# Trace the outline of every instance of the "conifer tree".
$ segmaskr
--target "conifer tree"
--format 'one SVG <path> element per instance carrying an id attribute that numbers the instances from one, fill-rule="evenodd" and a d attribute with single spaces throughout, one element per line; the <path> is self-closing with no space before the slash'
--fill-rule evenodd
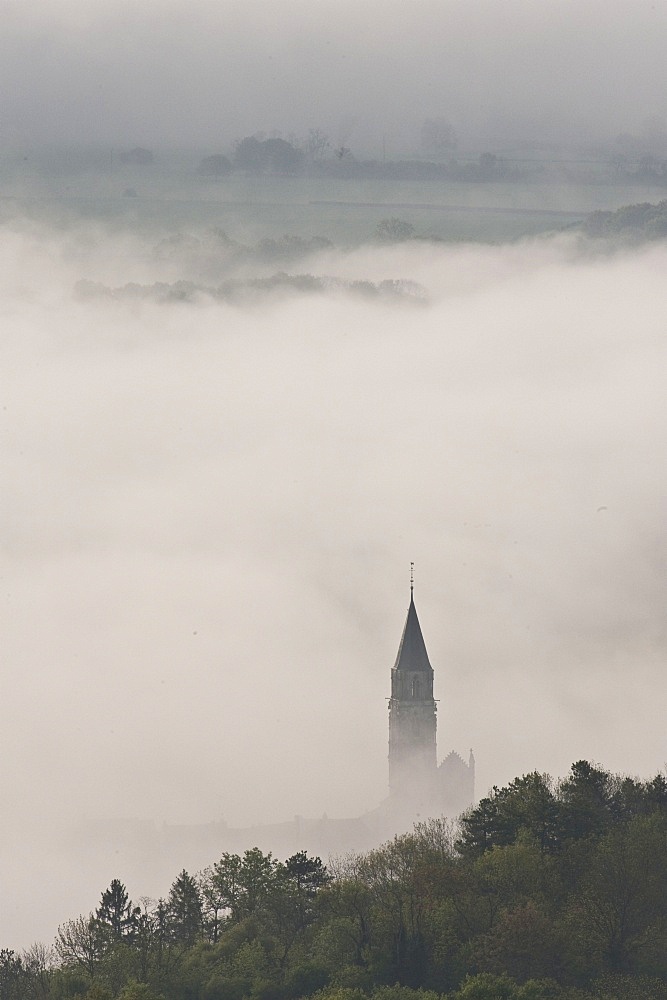
<path id="1" fill-rule="evenodd" d="M 183 869 L 171 887 L 167 903 L 168 907 L 168 920 L 171 939 L 175 942 L 190 947 L 199 939 L 202 932 L 203 920 L 201 895 L 195 879 Z"/>
<path id="2" fill-rule="evenodd" d="M 96 911 L 96 919 L 100 926 L 108 929 L 113 940 L 130 939 L 134 936 L 140 911 L 140 907 L 134 907 L 128 896 L 125 885 L 118 879 L 113 879 L 108 889 L 103 892 L 100 905 Z"/>

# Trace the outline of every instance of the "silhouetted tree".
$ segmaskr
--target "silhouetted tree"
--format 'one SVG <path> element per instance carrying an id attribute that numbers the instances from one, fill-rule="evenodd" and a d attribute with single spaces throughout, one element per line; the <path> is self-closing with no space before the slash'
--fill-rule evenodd
<path id="1" fill-rule="evenodd" d="M 228 158 L 222 154 L 213 154 L 202 159 L 198 168 L 198 173 L 202 175 L 219 176 L 223 176 L 231 172 L 232 168 L 232 163 Z"/>
<path id="2" fill-rule="evenodd" d="M 414 226 L 407 222 L 396 217 L 381 220 L 376 228 L 375 233 L 377 239 L 388 242 L 398 242 L 406 240 L 413 236 L 415 231 Z"/>
<path id="3" fill-rule="evenodd" d="M 330 143 L 329 139 L 323 131 L 317 129 L 309 129 L 305 144 L 306 155 L 311 162 L 316 162 L 324 157 L 325 153 L 330 147 Z"/>
<path id="4" fill-rule="evenodd" d="M 253 174 L 268 173 L 282 175 L 296 174 L 302 169 L 304 160 L 304 152 L 280 137 L 274 137 L 267 139 L 261 139 L 256 136 L 251 136 L 243 139 L 237 145 L 235 155 L 235 164 L 239 168 Z"/>
<path id="5" fill-rule="evenodd" d="M 26 971 L 21 957 L 12 950 L 8 949 L 0 949 L 0 1000 L 23 1000 L 26 977 Z"/>
<path id="6" fill-rule="evenodd" d="M 100 933 L 99 926 L 92 912 L 87 917 L 83 916 L 68 921 L 59 927 L 54 947 L 57 955 L 63 966 L 73 966 L 82 969 L 87 975 L 90 980 L 94 979 L 98 964 L 104 952 L 105 942 Z"/>
<path id="7" fill-rule="evenodd" d="M 99 924 L 109 929 L 111 936 L 114 940 L 131 939 L 136 929 L 140 908 L 134 907 L 128 896 L 126 888 L 118 879 L 113 879 L 108 889 L 102 894 L 100 907 L 96 911 L 96 918 Z"/>
<path id="8" fill-rule="evenodd" d="M 187 947 L 191 946 L 201 937 L 203 926 L 202 901 L 196 880 L 183 869 L 171 887 L 167 902 L 169 938 L 174 942 Z"/>
<path id="9" fill-rule="evenodd" d="M 613 785 L 610 773 L 581 759 L 572 765 L 570 774 L 560 783 L 559 794 L 563 809 L 564 837 L 575 839 L 600 835 L 607 829 L 612 819 L 612 807 Z"/>

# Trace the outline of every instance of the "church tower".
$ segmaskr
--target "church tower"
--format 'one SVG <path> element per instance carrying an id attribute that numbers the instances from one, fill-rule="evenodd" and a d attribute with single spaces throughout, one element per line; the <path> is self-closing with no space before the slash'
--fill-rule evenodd
<path id="1" fill-rule="evenodd" d="M 437 773 L 436 728 L 436 703 L 433 697 L 433 672 L 426 649 L 413 598 L 413 579 L 411 571 L 410 603 L 396 661 L 391 673 L 391 697 L 389 701 L 389 783 L 391 797 L 416 800 L 429 796 L 434 789 Z"/>

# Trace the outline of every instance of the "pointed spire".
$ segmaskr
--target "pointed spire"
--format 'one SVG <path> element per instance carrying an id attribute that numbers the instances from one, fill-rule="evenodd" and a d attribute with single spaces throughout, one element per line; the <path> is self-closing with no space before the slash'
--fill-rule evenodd
<path id="1" fill-rule="evenodd" d="M 410 603 L 402 636 L 394 668 L 395 670 L 416 671 L 428 671 L 432 670 L 422 633 L 413 598 L 413 564 L 411 564 L 411 584 Z"/>

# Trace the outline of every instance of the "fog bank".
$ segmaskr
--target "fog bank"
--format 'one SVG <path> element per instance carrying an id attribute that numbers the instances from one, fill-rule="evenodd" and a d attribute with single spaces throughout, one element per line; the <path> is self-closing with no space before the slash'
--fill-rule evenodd
<path id="1" fill-rule="evenodd" d="M 280 296 L 241 308 L 202 297 L 195 305 L 79 299 L 72 290 L 81 277 L 112 283 L 160 278 L 159 266 L 133 244 L 86 231 L 63 236 L 16 223 L 1 233 L 3 504 L 4 697 L 1 705 L 4 868 L 13 872 L 3 946 L 25 945 L 74 913 L 68 897 L 89 898 L 90 886 L 57 886 L 61 912 L 29 913 L 30 877 L 40 870 L 38 843 L 82 821 L 129 817 L 193 824 L 223 817 L 235 825 L 310 814 L 355 815 L 378 803 L 386 791 L 386 695 L 407 604 L 410 560 L 416 561 L 415 597 L 436 680 L 440 754 L 475 747 L 479 793 L 533 768 L 563 775 L 572 761 L 585 756 L 615 770 L 651 776 L 664 764 L 665 408 L 666 246 L 593 256 L 571 235 L 498 247 L 418 245 L 324 252 L 298 269 L 353 280 L 409 279 L 425 286 L 428 306 L 399 306 L 337 294 Z"/>

